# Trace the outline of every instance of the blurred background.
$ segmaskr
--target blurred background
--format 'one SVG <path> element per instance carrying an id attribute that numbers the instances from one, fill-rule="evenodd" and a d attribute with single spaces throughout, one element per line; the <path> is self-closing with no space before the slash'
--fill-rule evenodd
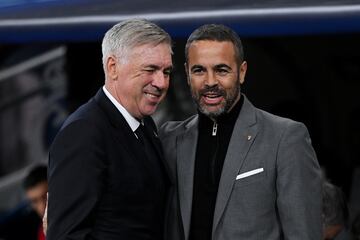
<path id="1" fill-rule="evenodd" d="M 243 90 L 254 105 L 272 113 L 303 122 L 308 128 L 320 163 L 328 180 L 340 188 L 344 195 L 349 210 L 348 227 L 360 211 L 360 32 L 360 0 L 255 0 L 249 1 L 219 0 L 148 1 L 143 0 L 0 0 L 0 219 L 25 199 L 21 181 L 34 165 L 47 163 L 48 148 L 65 118 L 81 104 L 87 101 L 103 84 L 104 79 L 101 58 L 101 38 L 109 27 L 122 20 L 135 17 L 146 18 L 157 23 L 170 33 L 174 40 L 174 59 L 175 67 L 168 96 L 154 117 L 158 125 L 168 120 L 182 120 L 196 112 L 189 91 L 183 69 L 185 42 L 190 33 L 197 27 L 206 23 L 222 23 L 235 29 L 242 39 L 249 68 Z"/>

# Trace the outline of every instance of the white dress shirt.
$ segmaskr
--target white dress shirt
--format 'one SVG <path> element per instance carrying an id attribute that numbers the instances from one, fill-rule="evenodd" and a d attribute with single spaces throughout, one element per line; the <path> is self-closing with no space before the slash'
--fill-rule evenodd
<path id="1" fill-rule="evenodd" d="M 132 116 L 119 102 L 109 93 L 105 87 L 106 86 L 103 86 L 103 90 L 105 94 L 115 106 L 120 112 L 123 116 L 133 132 L 139 127 L 140 123 L 137 119 Z M 134 133 L 136 137 L 137 137 L 135 133 Z"/>

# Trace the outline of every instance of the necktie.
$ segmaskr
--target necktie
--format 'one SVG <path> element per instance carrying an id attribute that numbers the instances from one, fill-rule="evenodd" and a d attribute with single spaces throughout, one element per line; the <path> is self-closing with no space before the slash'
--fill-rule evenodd
<path id="1" fill-rule="evenodd" d="M 138 138 L 138 139 L 141 143 L 141 144 L 145 145 L 146 140 L 145 138 L 144 127 L 141 123 L 138 128 L 135 131 L 135 133 Z"/>

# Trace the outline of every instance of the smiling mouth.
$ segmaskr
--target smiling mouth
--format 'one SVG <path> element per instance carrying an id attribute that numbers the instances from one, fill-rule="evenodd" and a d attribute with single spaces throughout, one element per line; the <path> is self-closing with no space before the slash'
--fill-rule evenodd
<path id="1" fill-rule="evenodd" d="M 161 94 L 157 94 L 148 92 L 145 92 L 145 94 L 148 98 L 149 97 L 153 99 L 157 99 L 161 97 Z"/>
<path id="2" fill-rule="evenodd" d="M 221 103 L 223 99 L 223 95 L 222 94 L 212 93 L 206 93 L 208 94 L 203 94 L 202 96 L 205 103 L 205 104 L 210 105 L 216 105 Z"/>
<path id="3" fill-rule="evenodd" d="M 213 93 L 209 93 L 207 94 L 203 94 L 204 97 L 209 98 L 217 98 L 223 96 L 220 94 Z"/>

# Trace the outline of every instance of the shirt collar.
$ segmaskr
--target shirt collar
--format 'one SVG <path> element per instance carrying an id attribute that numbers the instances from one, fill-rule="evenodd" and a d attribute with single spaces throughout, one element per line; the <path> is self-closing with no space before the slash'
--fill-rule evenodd
<path id="1" fill-rule="evenodd" d="M 139 127 L 140 123 L 137 119 L 132 116 L 119 102 L 109 93 L 105 87 L 106 86 L 103 86 L 103 90 L 105 94 L 109 99 L 115 106 L 120 112 L 125 119 L 128 124 L 132 130 L 133 132 Z"/>

